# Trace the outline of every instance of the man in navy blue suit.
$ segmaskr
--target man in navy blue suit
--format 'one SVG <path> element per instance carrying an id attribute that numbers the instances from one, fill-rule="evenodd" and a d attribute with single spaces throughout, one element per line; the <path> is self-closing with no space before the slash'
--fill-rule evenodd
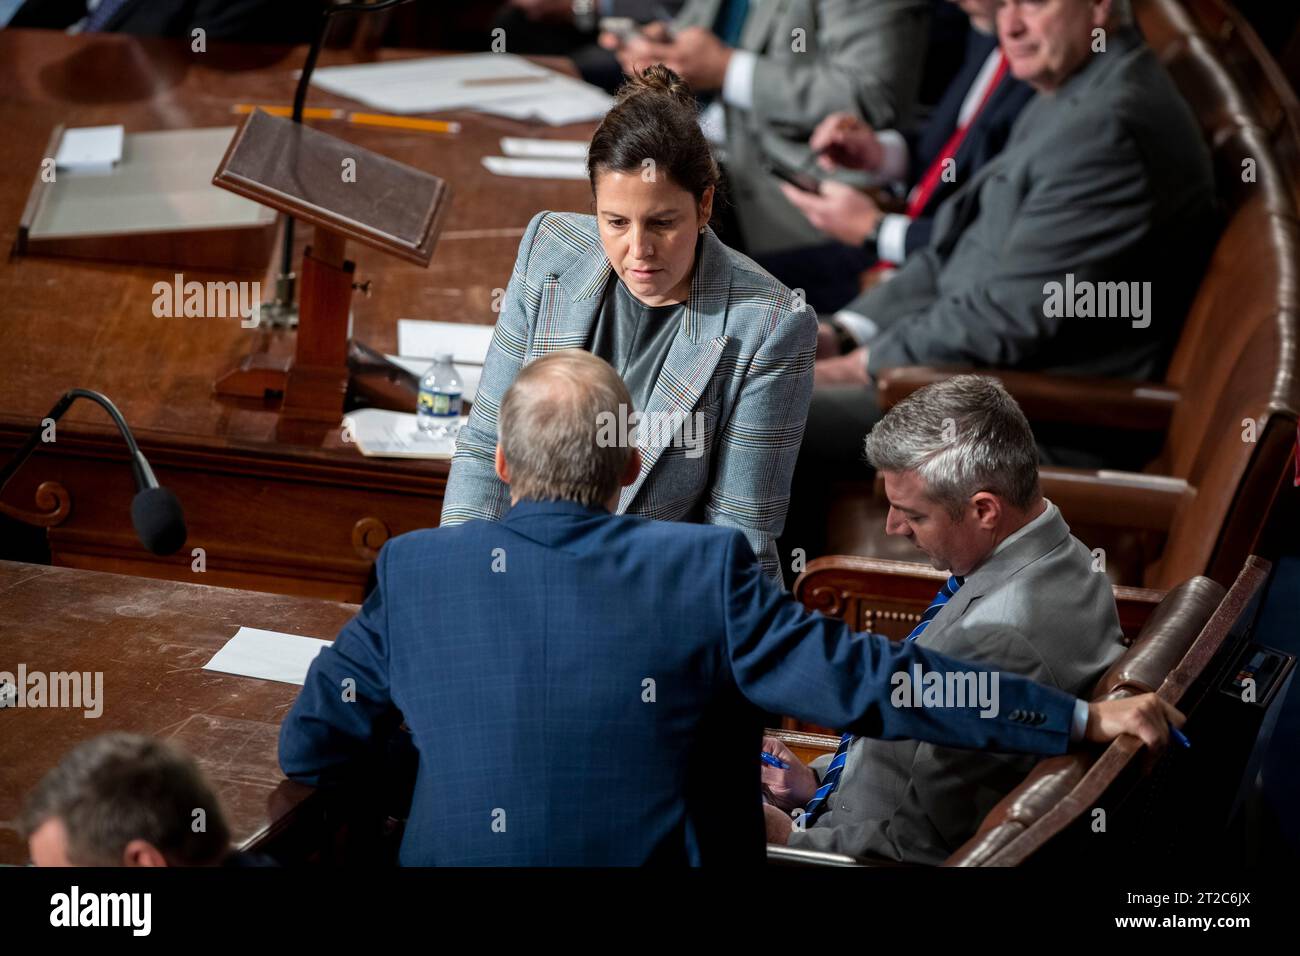
<path id="1" fill-rule="evenodd" d="M 528 364 L 501 401 L 496 469 L 511 490 L 512 508 L 500 522 L 479 521 L 407 534 L 388 542 L 376 562 L 377 586 L 357 616 L 316 659 L 280 734 L 280 762 L 287 775 L 306 784 L 331 785 L 366 773 L 397 710 L 418 753 L 418 776 L 399 858 L 406 865 L 612 865 L 759 862 L 765 854 L 759 771 L 763 709 L 883 739 L 913 738 L 959 747 L 1039 754 L 1063 753 L 1072 739 L 1106 740 L 1130 731 L 1158 749 L 1182 715 L 1153 696 L 1088 705 L 1061 691 L 870 634 L 855 634 L 844 623 L 805 610 L 764 575 L 740 530 L 613 515 L 620 489 L 639 474 L 639 456 L 624 427 L 632 412 L 627 390 L 609 365 L 583 351 L 560 351 Z M 995 693 L 978 701 L 893 696 L 901 675 L 927 681 L 966 674 Z"/>

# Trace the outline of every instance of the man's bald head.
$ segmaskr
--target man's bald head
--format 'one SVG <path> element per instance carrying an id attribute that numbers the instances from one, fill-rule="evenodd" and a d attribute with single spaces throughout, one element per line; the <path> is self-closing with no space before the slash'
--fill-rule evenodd
<path id="1" fill-rule="evenodd" d="M 621 487 L 637 475 L 631 466 L 636 449 L 600 441 L 602 420 L 626 418 L 633 410 L 630 396 L 622 380 L 606 362 L 583 350 L 567 350 L 546 354 L 523 368 L 504 396 L 498 417 L 498 472 L 510 486 L 512 499 L 566 500 L 592 507 L 608 507 Z"/>

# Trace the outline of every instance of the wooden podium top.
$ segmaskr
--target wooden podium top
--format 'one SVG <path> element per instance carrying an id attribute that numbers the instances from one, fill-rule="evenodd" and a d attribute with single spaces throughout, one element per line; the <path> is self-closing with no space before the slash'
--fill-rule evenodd
<path id="1" fill-rule="evenodd" d="M 0 768 L 0 864 L 23 864 L 28 858 L 26 846 L 8 822 L 17 820 L 24 799 L 41 777 L 78 743 L 112 731 L 138 732 L 174 740 L 194 756 L 219 795 L 236 847 L 255 843 L 281 824 L 312 790 L 285 780 L 278 764 L 278 727 L 298 694 L 298 686 L 202 670 L 203 665 L 243 625 L 331 640 L 356 611 L 355 605 L 92 572 L 0 561 L 0 587 L 6 609 L 0 617 L 0 670 L 16 673 L 19 663 L 29 672 L 103 672 L 102 716 L 88 719 L 79 708 L 0 709 Z"/>
<path id="2" fill-rule="evenodd" d="M 421 266 L 427 266 L 450 199 L 450 189 L 443 179 L 309 126 L 258 110 L 250 114 L 234 135 L 214 175 L 213 184 L 297 218 Z"/>

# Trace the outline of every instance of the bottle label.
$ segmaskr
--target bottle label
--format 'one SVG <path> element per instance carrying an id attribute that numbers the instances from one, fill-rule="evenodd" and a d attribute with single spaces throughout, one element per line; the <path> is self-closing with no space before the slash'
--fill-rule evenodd
<path id="1" fill-rule="evenodd" d="M 432 415 L 443 417 L 458 417 L 461 413 L 461 393 L 446 393 L 421 390 L 418 397 L 417 414 Z"/>

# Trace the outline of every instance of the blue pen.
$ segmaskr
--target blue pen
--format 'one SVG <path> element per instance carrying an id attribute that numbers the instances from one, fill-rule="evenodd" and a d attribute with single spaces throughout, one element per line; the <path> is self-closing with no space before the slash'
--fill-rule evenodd
<path id="1" fill-rule="evenodd" d="M 789 769 L 788 764 L 765 751 L 760 751 L 760 760 L 769 766 L 784 770 Z"/>
<path id="2" fill-rule="evenodd" d="M 1177 728 L 1170 724 L 1169 728 L 1171 735 L 1176 742 L 1184 748 L 1190 748 L 1191 744 L 1187 737 Z"/>

